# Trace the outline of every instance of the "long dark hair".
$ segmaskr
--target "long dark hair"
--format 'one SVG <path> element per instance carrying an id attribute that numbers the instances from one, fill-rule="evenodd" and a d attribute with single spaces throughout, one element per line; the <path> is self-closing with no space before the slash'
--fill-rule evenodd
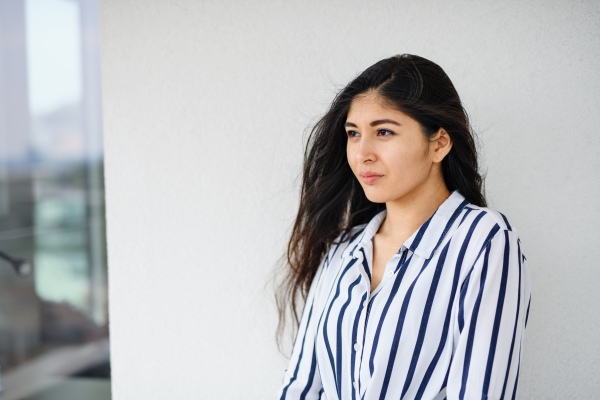
<path id="1" fill-rule="evenodd" d="M 385 208 L 385 203 L 373 203 L 367 199 L 360 184 L 354 175 L 347 161 L 346 149 L 347 135 L 344 126 L 352 100 L 358 95 L 373 91 L 384 101 L 419 122 L 426 140 L 430 140 L 441 127 L 448 133 L 453 142 L 451 150 L 442 161 L 442 171 L 445 184 L 450 192 L 457 190 L 472 204 L 482 207 L 486 206 L 483 184 L 484 179 L 478 170 L 477 149 L 468 116 L 452 83 L 441 67 L 426 59 L 415 55 L 403 54 L 381 60 L 368 68 L 354 79 L 335 96 L 330 108 L 311 130 L 305 149 L 300 201 L 300 205 L 287 248 L 284 276 L 276 289 L 276 301 L 279 313 L 279 323 L 276 334 L 279 350 L 287 316 L 291 314 L 297 327 L 299 323 L 298 307 L 305 299 L 320 262 L 337 237 L 349 233 L 354 226 L 368 222 L 374 215 Z"/>

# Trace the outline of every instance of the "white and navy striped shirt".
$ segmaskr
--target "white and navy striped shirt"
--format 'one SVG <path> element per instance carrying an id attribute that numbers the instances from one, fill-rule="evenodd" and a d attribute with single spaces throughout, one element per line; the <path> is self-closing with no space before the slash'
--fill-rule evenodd
<path id="1" fill-rule="evenodd" d="M 375 215 L 369 223 L 357 226 L 345 237 L 341 235 L 322 260 L 309 290 L 289 363 L 278 395 L 280 399 L 374 400 L 389 399 L 457 400 L 462 399 L 515 399 L 530 300 L 530 284 L 527 264 L 517 232 L 504 215 L 488 208 L 471 205 L 456 189 L 436 211 L 402 246 L 387 264 L 382 280 L 374 291 L 370 292 L 374 236 L 386 215 L 386 209 Z"/>

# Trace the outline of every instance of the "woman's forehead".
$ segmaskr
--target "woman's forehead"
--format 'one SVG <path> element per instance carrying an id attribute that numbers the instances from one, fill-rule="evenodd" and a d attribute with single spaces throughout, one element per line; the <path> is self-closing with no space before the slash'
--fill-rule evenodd
<path id="1" fill-rule="evenodd" d="M 347 116 L 346 122 L 358 123 L 371 122 L 371 120 L 388 119 L 405 120 L 411 117 L 393 107 L 379 96 L 374 94 L 356 96 L 351 103 Z"/>

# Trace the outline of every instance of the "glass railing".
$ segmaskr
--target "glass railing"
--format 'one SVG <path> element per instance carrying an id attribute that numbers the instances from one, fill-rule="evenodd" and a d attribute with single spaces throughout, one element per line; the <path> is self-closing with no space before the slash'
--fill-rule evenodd
<path id="1" fill-rule="evenodd" d="M 30 400 L 46 398 L 50 392 L 56 395 L 85 391 L 92 398 L 110 399 L 110 361 L 108 341 L 108 301 L 104 212 L 103 165 L 99 60 L 98 1 L 78 0 L 1 0 L 0 5 L 0 367 L 1 399 Z M 91 390 L 103 394 L 93 397 Z"/>

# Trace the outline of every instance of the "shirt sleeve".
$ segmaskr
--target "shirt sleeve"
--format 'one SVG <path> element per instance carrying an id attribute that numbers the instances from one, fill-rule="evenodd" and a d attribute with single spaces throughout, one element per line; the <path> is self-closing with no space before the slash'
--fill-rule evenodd
<path id="1" fill-rule="evenodd" d="M 515 230 L 500 229 L 484 247 L 461 287 L 457 317 L 455 321 L 458 327 L 458 339 L 448 375 L 446 394 L 448 400 L 485 399 L 491 400 L 514 399 L 516 392 L 531 294 L 527 264 L 525 257 L 522 253 L 520 240 Z"/>
<path id="2" fill-rule="evenodd" d="M 304 307 L 288 366 L 284 374 L 283 382 L 279 390 L 277 398 L 281 400 L 287 400 L 304 399 L 308 400 L 319 399 L 322 386 L 317 364 L 315 348 L 315 340 L 317 327 L 321 313 L 317 303 L 319 287 L 324 268 L 324 262 L 328 257 L 324 257 L 311 284 Z"/>

